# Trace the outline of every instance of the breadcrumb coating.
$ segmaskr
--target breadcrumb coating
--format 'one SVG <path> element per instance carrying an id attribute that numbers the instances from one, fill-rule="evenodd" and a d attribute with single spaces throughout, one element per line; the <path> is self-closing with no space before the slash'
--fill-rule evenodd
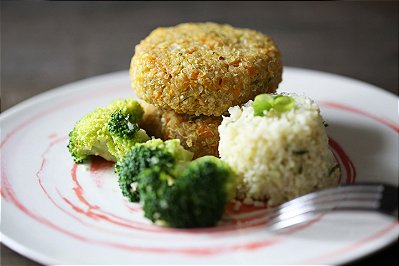
<path id="1" fill-rule="evenodd" d="M 229 25 L 222 25 L 214 23 L 185 23 L 172 27 L 164 27 L 156 29 L 135 48 L 135 53 L 131 61 L 130 73 L 132 85 L 138 97 L 149 103 L 167 110 L 173 110 L 178 113 L 194 115 L 210 115 L 219 116 L 226 112 L 229 107 L 242 104 L 262 93 L 275 91 L 282 79 L 282 65 L 280 52 L 271 38 L 259 32 L 248 29 L 235 28 Z"/>
<path id="2" fill-rule="evenodd" d="M 144 111 L 143 117 L 139 124 L 140 128 L 144 129 L 149 136 L 157 138 L 162 138 L 162 122 L 161 122 L 163 111 L 159 108 L 153 105 L 148 104 L 144 101 L 140 101 L 140 105 L 141 105 Z"/>
<path id="3" fill-rule="evenodd" d="M 143 118 L 141 126 L 148 134 L 165 140 L 172 139 L 179 139 L 183 147 L 194 153 L 194 159 L 206 155 L 219 156 L 218 150 L 219 140 L 218 126 L 222 123 L 222 117 L 208 116 L 203 115 L 199 116 L 183 114 L 177 114 L 176 112 L 168 110 L 163 110 L 147 103 L 141 101 L 141 104 L 145 112 Z"/>

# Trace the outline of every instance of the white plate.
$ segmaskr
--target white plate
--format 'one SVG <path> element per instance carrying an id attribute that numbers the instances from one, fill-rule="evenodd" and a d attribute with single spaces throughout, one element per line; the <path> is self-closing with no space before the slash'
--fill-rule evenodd
<path id="1" fill-rule="evenodd" d="M 308 223 L 277 234 L 268 231 L 262 218 L 263 210 L 243 209 L 241 214 L 233 214 L 226 218 L 220 227 L 200 230 L 175 230 L 156 227 L 143 218 L 142 212 L 137 204 L 130 204 L 121 196 L 112 165 L 96 159 L 91 165 L 75 166 L 66 149 L 68 134 L 78 119 L 96 107 L 108 105 L 113 99 L 133 96 L 127 72 L 119 72 L 76 82 L 34 97 L 8 110 L 1 115 L 1 227 L 3 244 L 32 259 L 45 264 L 210 264 L 338 264 L 348 262 L 380 249 L 398 238 L 399 227 L 397 222 L 382 215 L 363 213 L 335 213 L 322 216 Z M 322 114 L 329 125 L 328 133 L 332 140 L 331 147 L 340 161 L 343 173 L 342 182 L 363 181 L 380 181 L 398 185 L 398 134 L 397 97 L 369 84 L 330 74 L 286 67 L 284 73 L 284 80 L 279 90 L 302 93 L 315 99 L 321 106 Z"/>

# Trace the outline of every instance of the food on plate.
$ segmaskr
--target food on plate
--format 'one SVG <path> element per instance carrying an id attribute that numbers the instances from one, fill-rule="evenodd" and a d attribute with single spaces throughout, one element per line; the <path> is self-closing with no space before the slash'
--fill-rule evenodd
<path id="1" fill-rule="evenodd" d="M 144 111 L 143 121 L 140 125 L 150 134 L 163 139 L 179 139 L 182 145 L 188 150 L 194 153 L 194 158 L 197 158 L 206 155 L 218 156 L 218 150 L 219 138 L 218 127 L 222 121 L 222 117 L 201 115 L 199 116 L 184 114 L 178 114 L 174 111 L 164 110 L 149 104 L 143 102 L 142 104 Z"/>
<path id="2" fill-rule="evenodd" d="M 227 203 L 234 197 L 236 188 L 236 176 L 228 164 L 213 156 L 207 156 L 191 161 L 193 154 L 183 148 L 178 139 L 165 141 L 158 139 L 153 139 L 143 143 L 137 144 L 124 158 L 116 163 L 116 172 L 119 176 L 119 184 L 123 195 L 131 201 L 140 201 L 143 207 L 145 217 L 157 224 L 180 228 L 206 227 L 215 225 L 223 215 Z"/>
<path id="3" fill-rule="evenodd" d="M 158 166 L 162 169 L 174 167 L 177 164 L 181 164 L 192 160 L 193 154 L 185 149 L 180 145 L 180 141 L 176 139 L 172 140 L 163 141 L 159 139 L 153 139 L 146 142 L 135 145 L 125 157 L 116 163 L 115 170 L 119 177 L 118 182 L 123 195 L 128 198 L 132 202 L 138 202 L 140 198 L 140 194 L 138 188 L 138 176 L 144 169 Z"/>
<path id="4" fill-rule="evenodd" d="M 200 115 L 202 116 L 196 116 L 184 114 L 177 114 L 172 111 L 167 111 L 163 113 L 162 122 L 163 137 L 166 139 L 176 138 L 181 140 L 183 146 L 194 153 L 194 157 L 197 158 L 206 155 L 219 156 L 218 150 L 219 138 L 218 127 L 222 121 L 222 117 Z"/>
<path id="5" fill-rule="evenodd" d="M 162 27 L 156 29 L 135 48 L 135 53 L 131 61 L 130 71 L 132 86 L 139 98 L 153 105 L 180 113 L 194 115 L 210 115 L 219 116 L 226 112 L 229 107 L 242 104 L 254 98 L 257 94 L 275 91 L 282 78 L 282 66 L 280 52 L 271 38 L 257 31 L 212 23 L 186 23 L 171 27 Z"/>
<path id="6" fill-rule="evenodd" d="M 68 148 L 76 164 L 84 162 L 93 154 L 115 162 L 115 169 L 122 194 L 131 202 L 140 202 L 145 216 L 156 224 L 179 228 L 190 228 L 214 226 L 219 222 L 229 201 L 237 198 L 248 204 L 277 205 L 308 192 L 335 185 L 340 174 L 340 169 L 328 146 L 328 140 L 319 108 L 310 98 L 294 94 L 274 94 L 281 80 L 282 68 L 280 52 L 273 41 L 267 36 L 256 31 L 211 23 L 187 23 L 168 28 L 158 28 L 137 46 L 131 62 L 130 73 L 132 86 L 141 102 L 132 99 L 118 100 L 104 108 L 98 108 L 77 122 L 70 134 Z"/>
<path id="7" fill-rule="evenodd" d="M 205 156 L 192 161 L 193 154 L 182 147 L 178 139 L 165 141 L 158 139 L 153 139 L 143 143 L 137 144 L 124 158 L 116 163 L 116 172 L 119 176 L 119 185 L 123 195 L 133 202 L 140 201 L 143 207 L 145 217 L 160 225 L 182 228 L 204 227 L 213 226 L 219 221 L 223 214 L 228 201 L 234 198 L 236 187 L 236 176 L 228 164 L 213 156 Z"/>
<path id="8" fill-rule="evenodd" d="M 185 23 L 172 27 L 156 29 L 136 47 L 134 56 L 131 61 L 130 73 L 132 86 L 138 96 L 142 101 L 145 111 L 141 125 L 150 135 L 164 139 L 180 139 L 183 146 L 194 153 L 194 158 L 206 155 L 218 156 L 218 144 L 219 138 L 217 128 L 220 124 L 222 119 L 221 115 L 225 113 L 230 106 L 243 104 L 257 95 L 264 92 L 275 92 L 281 80 L 282 72 L 282 66 L 280 53 L 274 42 L 267 36 L 257 31 L 212 23 Z"/>
<path id="9" fill-rule="evenodd" d="M 68 149 L 73 158 L 76 163 L 83 163 L 93 155 L 102 157 L 107 160 L 115 162 L 119 160 L 133 148 L 136 143 L 144 142 L 150 139 L 144 130 L 139 128 L 137 124 L 142 118 L 143 114 L 143 110 L 139 103 L 132 99 L 119 99 L 104 108 L 98 108 L 88 114 L 78 121 L 69 135 Z"/>
<path id="10" fill-rule="evenodd" d="M 156 224 L 179 228 L 195 228 L 215 226 L 222 217 L 227 203 L 234 198 L 236 186 L 236 176 L 228 164 L 217 158 L 212 156 L 205 156 L 187 163 L 177 164 L 171 168 L 160 165 L 155 165 L 141 172 L 138 178 L 138 185 L 140 193 L 140 199 L 143 205 L 144 215 Z"/>
<path id="11" fill-rule="evenodd" d="M 263 94 L 257 96 L 254 101 L 249 101 L 242 107 L 236 106 L 229 109 L 230 116 L 224 117 L 219 129 L 220 136 L 219 151 L 221 159 L 227 162 L 238 175 L 237 197 L 246 203 L 263 202 L 270 206 L 279 204 L 309 192 L 336 185 L 340 174 L 340 169 L 328 145 L 328 140 L 320 110 L 316 103 L 307 97 L 294 94 L 283 94 L 277 95 Z"/>
<path id="12" fill-rule="evenodd" d="M 146 131 L 148 135 L 157 138 L 162 138 L 162 115 L 164 110 L 161 109 L 153 105 L 149 104 L 144 101 L 140 101 L 140 104 L 144 110 L 143 119 L 140 121 L 139 126 Z"/>

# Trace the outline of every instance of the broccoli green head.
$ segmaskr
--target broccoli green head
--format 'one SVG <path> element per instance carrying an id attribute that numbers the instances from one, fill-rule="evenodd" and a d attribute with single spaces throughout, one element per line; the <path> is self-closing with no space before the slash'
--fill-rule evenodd
<path id="1" fill-rule="evenodd" d="M 108 129 L 112 136 L 122 138 L 130 138 L 134 137 L 134 134 L 140 129 L 136 123 L 132 121 L 132 117 L 134 117 L 129 113 L 124 114 L 121 110 L 117 110 L 112 113 L 108 123 Z"/>
<path id="2" fill-rule="evenodd" d="M 214 226 L 221 218 L 225 209 L 227 202 L 234 197 L 236 185 L 236 175 L 231 169 L 228 164 L 213 156 L 204 156 L 193 161 L 187 164 L 176 165 L 175 169 L 163 169 L 157 166 L 146 169 L 139 174 L 138 179 L 138 185 L 140 193 L 140 200 L 142 203 L 145 216 L 154 222 L 178 228 L 194 228 Z"/>
<path id="3" fill-rule="evenodd" d="M 144 112 L 139 103 L 133 99 L 122 99 L 115 101 L 105 108 L 98 108 L 93 111 L 78 121 L 73 129 L 69 134 L 69 139 L 68 148 L 73 158 L 76 163 L 83 163 L 92 155 L 100 156 L 109 161 L 116 161 L 121 159 L 137 143 L 145 142 L 150 139 L 144 130 L 140 129 L 136 124 L 141 121 Z"/>
<path id="4" fill-rule="evenodd" d="M 177 164 L 185 163 L 191 160 L 194 154 L 184 149 L 180 144 L 180 141 L 176 139 L 172 140 L 163 141 L 159 139 L 153 139 L 144 143 L 138 144 L 131 149 L 130 151 L 122 160 L 118 161 L 115 167 L 117 173 L 119 177 L 118 181 L 123 195 L 133 202 L 139 201 L 140 196 L 138 186 L 138 176 L 144 169 L 156 166 L 165 171 L 168 171 L 173 168 Z"/>

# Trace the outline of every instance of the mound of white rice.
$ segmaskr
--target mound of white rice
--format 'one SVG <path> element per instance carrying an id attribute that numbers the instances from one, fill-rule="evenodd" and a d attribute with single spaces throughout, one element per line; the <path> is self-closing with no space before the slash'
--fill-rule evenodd
<path id="1" fill-rule="evenodd" d="M 229 109 L 230 117 L 224 117 L 219 129 L 220 136 L 219 151 L 221 159 L 229 163 L 241 178 L 237 190 L 238 198 L 243 199 L 244 203 L 251 204 L 261 201 L 271 206 L 276 205 L 309 192 L 336 185 L 340 172 L 333 154 L 329 149 L 327 136 L 319 108 L 316 103 L 307 97 L 294 94 L 284 94 L 295 99 L 295 105 L 290 111 L 279 113 L 272 111 L 265 111 L 265 116 L 254 116 L 253 101 L 249 101 L 242 107 L 235 106 Z"/>

